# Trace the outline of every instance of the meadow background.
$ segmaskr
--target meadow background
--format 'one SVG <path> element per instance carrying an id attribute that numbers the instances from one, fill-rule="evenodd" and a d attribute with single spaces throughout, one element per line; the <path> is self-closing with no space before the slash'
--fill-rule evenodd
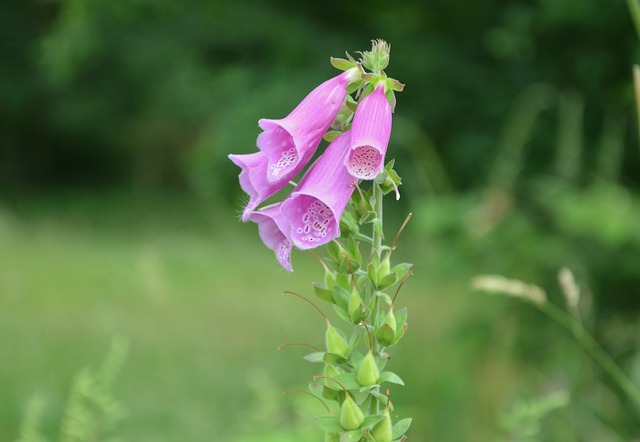
<path id="1" fill-rule="evenodd" d="M 0 2 L 0 441 L 17 441 L 38 399 L 40 437 L 60 441 L 60 426 L 77 374 L 85 367 L 100 367 L 115 338 L 128 341 L 128 352 L 110 391 L 125 411 L 111 434 L 120 441 L 191 441 L 280 442 L 321 440 L 309 420 L 323 409 L 309 398 L 281 395 L 283 391 L 304 388 L 316 368 L 302 360 L 302 348 L 275 349 L 284 341 L 322 342 L 323 321 L 305 303 L 279 295 L 285 289 L 311 295 L 311 282 L 321 277 L 321 268 L 310 255 L 294 251 L 294 274 L 285 273 L 258 239 L 256 225 L 237 222 L 243 199 L 229 154 L 254 152 L 258 118 L 285 116 L 315 85 L 335 74 L 327 59 L 368 49 L 372 38 L 385 38 L 392 46 L 389 74 L 408 85 L 399 98 L 389 152 L 403 181 L 401 201 L 387 201 L 386 235 L 393 235 L 409 210 L 415 215 L 400 240 L 397 257 L 414 263 L 415 276 L 406 283 L 398 302 L 409 307 L 409 329 L 389 364 L 408 384 L 393 391 L 398 415 L 414 417 L 410 441 L 640 441 L 640 418 L 626 397 L 562 328 L 522 301 L 471 292 L 468 281 L 479 272 L 500 274 L 541 285 L 557 305 L 565 303 L 556 279 L 561 267 L 571 268 L 583 292 L 579 311 L 586 327 L 636 384 L 640 384 L 640 152 L 631 68 L 640 58 L 639 43 L 625 2 L 596 0 L 337 2 L 197 0 L 28 0 Z"/>

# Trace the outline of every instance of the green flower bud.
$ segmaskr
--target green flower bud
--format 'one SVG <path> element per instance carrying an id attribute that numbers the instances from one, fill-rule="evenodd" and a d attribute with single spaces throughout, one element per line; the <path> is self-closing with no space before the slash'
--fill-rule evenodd
<path id="1" fill-rule="evenodd" d="M 371 433 L 376 442 L 392 442 L 392 426 L 391 419 L 388 412 L 385 412 L 384 418 L 375 425 L 372 430 Z"/>
<path id="2" fill-rule="evenodd" d="M 342 427 L 346 430 L 354 430 L 359 428 L 363 423 L 365 418 L 364 414 L 360 408 L 354 400 L 347 394 L 347 396 L 341 407 L 340 418 L 340 423 Z"/>
<path id="3" fill-rule="evenodd" d="M 372 386 L 372 385 L 376 384 L 380 376 L 379 370 L 375 359 L 373 355 L 372 351 L 369 351 L 363 360 L 357 374 L 357 379 L 358 383 L 364 387 Z"/>
<path id="4" fill-rule="evenodd" d="M 387 315 L 384 323 L 377 329 L 376 336 L 380 344 L 384 346 L 391 346 L 397 342 L 396 337 L 396 320 L 392 308 Z"/>
<path id="5" fill-rule="evenodd" d="M 348 310 L 349 316 L 354 324 L 358 324 L 359 323 L 366 318 L 366 307 L 364 307 L 362 300 L 356 290 L 353 290 L 351 293 L 348 306 Z"/>
<path id="6" fill-rule="evenodd" d="M 329 323 L 326 324 L 328 325 L 325 337 L 326 342 L 326 346 L 329 353 L 333 353 L 343 357 L 347 359 L 350 352 L 349 345 L 346 340 L 338 330 Z"/>

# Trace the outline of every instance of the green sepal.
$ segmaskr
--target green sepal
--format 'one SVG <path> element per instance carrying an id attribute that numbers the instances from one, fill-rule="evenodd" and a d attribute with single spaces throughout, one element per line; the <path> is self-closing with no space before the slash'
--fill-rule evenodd
<path id="1" fill-rule="evenodd" d="M 358 221 L 360 225 L 369 223 L 374 222 L 377 216 L 377 215 L 375 211 L 365 211 L 360 217 Z"/>
<path id="2" fill-rule="evenodd" d="M 396 343 L 396 333 L 395 329 L 385 322 L 385 323 L 380 326 L 376 332 L 376 337 L 378 341 L 382 346 L 387 347 L 391 346 Z"/>
<path id="3" fill-rule="evenodd" d="M 324 399 L 341 403 L 344 399 L 344 393 L 341 389 L 335 390 L 331 387 L 324 385 L 322 389 L 320 396 Z"/>
<path id="4" fill-rule="evenodd" d="M 340 434 L 338 433 L 325 433 L 325 438 L 324 442 L 340 442 Z"/>
<path id="5" fill-rule="evenodd" d="M 396 103 L 397 103 L 394 91 L 390 89 L 386 89 L 385 95 L 390 105 L 392 114 L 394 112 L 395 112 Z"/>
<path id="6" fill-rule="evenodd" d="M 363 82 L 362 80 L 358 80 L 351 83 L 346 87 L 347 94 L 351 94 L 355 92 L 362 86 Z M 349 103 L 349 101 L 346 102 Z M 350 105 L 348 104 L 347 104 L 348 106 Z"/>
<path id="7" fill-rule="evenodd" d="M 344 258 L 344 249 L 341 244 L 336 241 L 330 241 L 327 245 L 327 249 L 330 255 L 336 262 L 340 263 Z"/>
<path id="8" fill-rule="evenodd" d="M 403 337 L 406 331 L 407 327 L 407 322 L 408 316 L 406 307 L 395 312 L 396 324 L 396 343 Z"/>
<path id="9" fill-rule="evenodd" d="M 405 84 L 401 83 L 397 80 L 392 78 L 387 78 L 385 81 L 385 85 L 387 89 L 394 91 L 401 92 L 404 90 Z"/>
<path id="10" fill-rule="evenodd" d="M 381 373 L 379 377 L 378 382 L 380 384 L 387 382 L 400 385 L 405 385 L 403 380 L 396 374 L 392 372 L 387 371 L 382 373 Z"/>
<path id="11" fill-rule="evenodd" d="M 304 356 L 303 359 L 309 362 L 313 363 L 317 363 L 324 362 L 324 357 L 325 353 L 323 352 L 314 352 Z"/>
<path id="12" fill-rule="evenodd" d="M 353 268 L 354 273 L 359 269 L 362 262 L 362 256 L 359 250 L 359 244 L 350 236 L 347 246 L 347 252 Z"/>
<path id="13" fill-rule="evenodd" d="M 348 305 L 348 312 L 351 323 L 357 324 L 361 321 L 362 313 L 362 309 L 363 305 L 362 300 L 356 290 L 353 290 L 351 293 Z"/>
<path id="14" fill-rule="evenodd" d="M 341 319 L 348 323 L 351 323 L 351 318 L 347 310 L 342 307 L 335 304 L 333 306 L 335 311 Z"/>
<path id="15" fill-rule="evenodd" d="M 332 130 L 327 132 L 326 132 L 324 136 L 323 137 L 324 140 L 330 143 L 335 140 L 338 136 L 340 136 L 342 132 L 336 130 Z"/>
<path id="16" fill-rule="evenodd" d="M 380 280 L 377 288 L 380 290 L 384 290 L 384 289 L 394 285 L 398 280 L 398 276 L 397 273 L 389 273 Z"/>
<path id="17" fill-rule="evenodd" d="M 341 58 L 337 58 L 331 57 L 330 60 L 331 65 L 337 69 L 344 71 L 357 67 L 357 63 L 347 60 Z"/>
<path id="18" fill-rule="evenodd" d="M 393 167 L 395 162 L 395 159 L 390 160 L 385 167 L 383 172 L 376 177 L 376 181 L 380 186 L 382 190 L 384 195 L 385 195 L 391 192 L 395 192 L 396 188 L 402 184 L 402 180 L 396 172 Z"/>
<path id="19" fill-rule="evenodd" d="M 350 299 L 351 299 L 351 292 L 340 285 L 336 284 L 333 288 L 333 302 L 338 306 L 339 306 L 346 311 L 348 311 Z M 350 281 L 348 285 L 351 285 Z"/>
<path id="20" fill-rule="evenodd" d="M 350 273 L 338 273 L 336 276 L 334 288 L 339 287 L 345 290 L 348 295 L 351 289 L 352 283 L 352 279 Z M 346 308 L 347 304 L 345 302 L 344 307 Z M 348 300 L 348 296 L 344 298 Z"/>
<path id="21" fill-rule="evenodd" d="M 319 298 L 327 302 L 332 303 L 333 303 L 333 290 L 328 289 L 322 284 L 318 282 L 314 282 L 313 285 L 313 290 L 315 295 Z"/>
<path id="22" fill-rule="evenodd" d="M 341 437 L 340 442 L 358 442 L 361 440 L 362 434 L 361 430 L 355 429 L 356 430 L 349 431 L 342 434 Z"/>
<path id="23" fill-rule="evenodd" d="M 404 433 L 408 430 L 412 422 L 412 418 L 407 418 L 399 421 L 393 426 L 392 433 L 393 440 L 401 438 Z"/>
<path id="24" fill-rule="evenodd" d="M 399 280 L 402 280 L 406 276 L 413 266 L 413 264 L 409 263 L 402 263 L 395 265 L 391 270 L 391 272 L 396 273 L 398 277 Z"/>
<path id="25" fill-rule="evenodd" d="M 340 235 L 343 239 L 351 235 L 348 234 L 358 235 L 360 232 L 359 225 L 353 216 L 349 211 L 345 210 L 340 220 Z"/>
<path id="26" fill-rule="evenodd" d="M 364 421 L 362 425 L 362 427 L 371 427 L 378 423 L 385 416 L 381 414 L 376 414 L 374 415 L 370 415 L 366 416 Z"/>
<path id="27" fill-rule="evenodd" d="M 327 364 L 339 364 L 343 363 L 348 359 L 335 353 L 328 352 L 324 352 L 322 363 L 323 362 Z"/>
<path id="28" fill-rule="evenodd" d="M 373 262 L 372 262 L 367 266 L 368 276 L 369 278 L 374 287 L 377 287 L 378 274 L 377 273 L 377 265 Z"/>
<path id="29" fill-rule="evenodd" d="M 326 433 L 342 433 L 343 429 L 340 423 L 340 419 L 336 416 L 319 416 L 315 418 L 314 417 L 313 422 L 317 428 Z"/>

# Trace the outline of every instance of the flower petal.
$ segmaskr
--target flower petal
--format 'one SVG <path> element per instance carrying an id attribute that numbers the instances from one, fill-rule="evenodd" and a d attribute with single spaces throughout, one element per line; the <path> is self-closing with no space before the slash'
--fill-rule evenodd
<path id="1" fill-rule="evenodd" d="M 292 245 L 288 235 L 290 228 L 289 224 L 280 211 L 280 203 L 278 203 L 254 212 L 250 214 L 250 220 L 258 224 L 259 235 L 264 244 L 275 252 L 278 262 L 289 272 L 293 271 L 290 257 Z"/>

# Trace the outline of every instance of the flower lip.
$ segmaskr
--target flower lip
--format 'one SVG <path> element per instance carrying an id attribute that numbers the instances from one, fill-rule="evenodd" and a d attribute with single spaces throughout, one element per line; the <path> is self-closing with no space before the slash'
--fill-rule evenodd
<path id="1" fill-rule="evenodd" d="M 259 235 L 264 244 L 275 252 L 277 260 L 287 271 L 292 272 L 291 257 L 292 244 L 289 237 L 290 226 L 280 211 L 280 202 L 266 207 L 258 211 L 253 212 L 249 215 L 250 220 L 258 224 Z"/>

